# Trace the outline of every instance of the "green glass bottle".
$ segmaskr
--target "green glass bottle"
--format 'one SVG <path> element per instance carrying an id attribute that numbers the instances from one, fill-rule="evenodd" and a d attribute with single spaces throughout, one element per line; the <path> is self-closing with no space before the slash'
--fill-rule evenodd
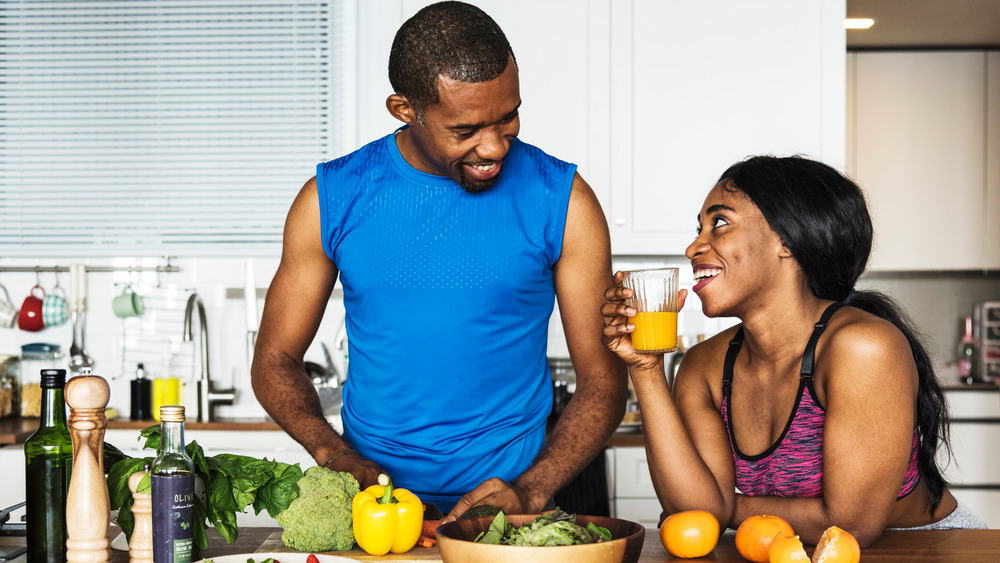
<path id="1" fill-rule="evenodd" d="M 185 453 L 183 430 L 185 415 L 183 406 L 161 406 L 159 411 L 161 423 L 161 438 L 160 449 L 150 468 L 151 482 L 153 559 L 155 563 L 191 563 L 195 557 L 193 534 L 194 528 L 194 494 L 195 476 L 192 459 Z"/>
<path id="2" fill-rule="evenodd" d="M 66 561 L 67 550 L 66 546 L 67 534 L 65 515 L 66 503 L 72 465 L 72 442 L 66 419 L 63 392 L 66 380 L 66 371 L 62 369 L 43 369 L 41 373 L 41 386 L 42 390 L 40 427 L 25 442 L 24 449 L 26 464 L 26 511 L 27 561 L 31 563 L 61 563 Z"/>

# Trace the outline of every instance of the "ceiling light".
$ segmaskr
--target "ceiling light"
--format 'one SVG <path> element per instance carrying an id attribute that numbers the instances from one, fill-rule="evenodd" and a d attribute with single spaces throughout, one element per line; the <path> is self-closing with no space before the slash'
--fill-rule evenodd
<path id="1" fill-rule="evenodd" d="M 868 29 L 875 23 L 873 19 L 869 18 L 846 18 L 844 21 L 844 25 L 845 29 Z"/>

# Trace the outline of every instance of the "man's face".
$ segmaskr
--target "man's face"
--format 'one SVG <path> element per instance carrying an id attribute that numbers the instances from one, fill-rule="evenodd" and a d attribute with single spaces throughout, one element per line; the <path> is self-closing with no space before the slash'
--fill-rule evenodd
<path id="1" fill-rule="evenodd" d="M 439 102 L 425 108 L 422 123 L 415 120 L 408 121 L 410 126 L 396 137 L 400 150 L 406 161 L 419 170 L 453 179 L 470 193 L 479 193 L 492 187 L 498 179 L 511 142 L 519 133 L 518 109 L 520 105 L 519 84 L 516 65 L 511 58 L 505 71 L 496 79 L 480 83 L 459 82 L 443 75 L 438 78 Z"/>

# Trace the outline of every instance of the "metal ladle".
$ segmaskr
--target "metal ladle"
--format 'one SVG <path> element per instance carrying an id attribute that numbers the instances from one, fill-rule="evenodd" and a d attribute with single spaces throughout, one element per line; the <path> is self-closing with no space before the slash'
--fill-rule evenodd
<path id="1" fill-rule="evenodd" d="M 83 367 L 91 367 L 95 364 L 93 359 L 85 350 L 86 295 L 86 272 L 84 264 L 72 264 L 70 268 L 71 276 L 71 314 L 73 333 L 73 339 L 69 350 L 70 356 L 69 367 L 72 372 L 79 373 Z"/>

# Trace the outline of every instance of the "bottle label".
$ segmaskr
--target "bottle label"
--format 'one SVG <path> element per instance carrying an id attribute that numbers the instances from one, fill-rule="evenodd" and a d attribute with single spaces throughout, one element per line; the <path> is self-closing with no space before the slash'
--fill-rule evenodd
<path id="1" fill-rule="evenodd" d="M 194 489 L 195 475 L 155 475 L 151 476 L 152 492 L 153 554 L 155 563 L 191 563 L 193 558 L 194 504 Z"/>

